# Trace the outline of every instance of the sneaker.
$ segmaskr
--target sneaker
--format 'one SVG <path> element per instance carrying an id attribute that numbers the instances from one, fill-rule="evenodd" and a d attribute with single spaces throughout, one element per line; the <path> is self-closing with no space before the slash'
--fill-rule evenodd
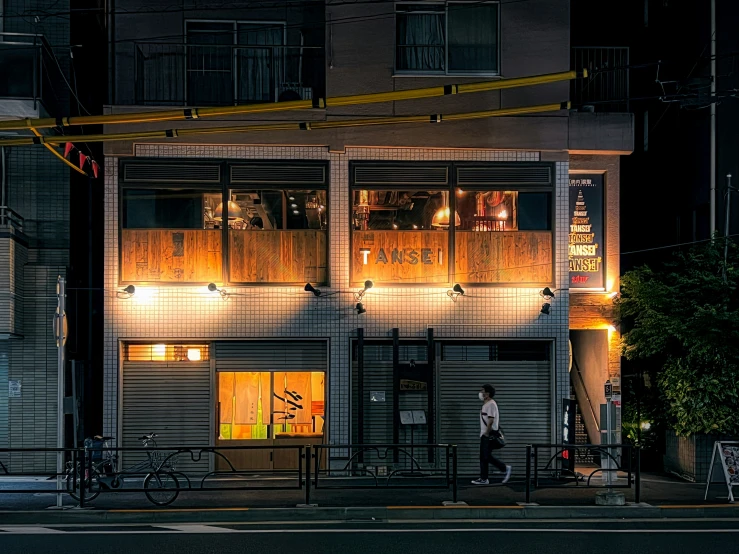
<path id="1" fill-rule="evenodd" d="M 504 484 L 508 482 L 510 478 L 512 470 L 512 466 L 508 465 L 506 467 L 506 472 L 502 482 Z"/>
<path id="2" fill-rule="evenodd" d="M 483 479 L 479 478 L 477 479 L 472 481 L 472 484 L 475 485 L 487 485 L 489 484 L 489 480 L 487 479 Z"/>

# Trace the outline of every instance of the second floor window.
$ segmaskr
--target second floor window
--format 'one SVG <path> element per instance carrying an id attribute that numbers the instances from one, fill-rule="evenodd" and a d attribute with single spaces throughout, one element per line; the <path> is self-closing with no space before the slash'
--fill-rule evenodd
<path id="1" fill-rule="evenodd" d="M 396 68 L 398 72 L 441 74 L 472 73 L 499 74 L 499 4 L 495 2 L 448 2 L 444 3 L 409 3 L 396 5 Z"/>
<path id="2" fill-rule="evenodd" d="M 188 102 L 192 104 L 226 104 L 250 102 L 275 102 L 279 85 L 284 81 L 284 49 L 285 25 L 281 23 L 219 22 L 188 21 L 186 25 L 187 43 Z"/>

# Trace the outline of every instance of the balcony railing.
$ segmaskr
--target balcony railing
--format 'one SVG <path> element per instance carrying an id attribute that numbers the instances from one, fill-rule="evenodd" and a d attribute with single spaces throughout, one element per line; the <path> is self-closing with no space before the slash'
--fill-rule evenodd
<path id="1" fill-rule="evenodd" d="M 36 110 L 40 102 L 49 114 L 59 114 L 59 103 L 55 96 L 51 80 L 60 79 L 59 69 L 55 63 L 52 48 L 42 35 L 34 34 L 0 32 L 0 98 L 32 101 Z"/>
<path id="2" fill-rule="evenodd" d="M 233 46 L 138 42 L 135 46 L 136 61 L 135 66 L 136 103 L 144 105 L 228 105 L 306 99 L 324 95 L 325 87 L 324 55 L 322 47 L 288 46 Z"/>
<path id="3" fill-rule="evenodd" d="M 629 112 L 629 47 L 572 47 L 572 67 L 578 69 L 586 68 L 590 74 L 588 79 L 574 81 L 572 87 L 572 102 L 574 107 L 592 106 L 596 112 Z"/>
<path id="4" fill-rule="evenodd" d="M 0 206 L 0 228 L 6 229 L 11 228 L 19 231 L 23 231 L 23 217 L 8 207 L 6 206 Z"/>

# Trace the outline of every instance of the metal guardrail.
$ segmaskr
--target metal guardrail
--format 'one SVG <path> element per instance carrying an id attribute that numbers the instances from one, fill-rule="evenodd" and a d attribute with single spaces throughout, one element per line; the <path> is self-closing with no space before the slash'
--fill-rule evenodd
<path id="1" fill-rule="evenodd" d="M 343 445 L 315 445 L 311 447 L 313 459 L 313 479 L 310 474 L 310 463 L 307 468 L 308 474 L 306 479 L 309 484 L 312 480 L 315 489 L 333 489 L 354 490 L 386 488 L 397 489 L 452 489 L 453 502 L 457 502 L 458 490 L 458 473 L 457 446 L 446 444 L 429 445 L 425 444 L 380 444 L 366 445 L 347 444 Z M 380 460 L 393 460 L 397 457 L 407 463 L 410 467 L 394 469 L 388 475 L 381 475 L 366 465 L 359 466 L 355 463 L 370 451 Z M 332 477 L 320 479 L 321 472 L 320 463 L 323 458 L 322 453 L 334 449 L 348 451 L 350 455 L 343 468 L 330 470 Z M 414 451 L 436 451 L 440 464 L 426 467 L 414 457 Z M 340 473 L 345 478 L 368 477 L 369 485 L 366 480 L 354 479 L 350 484 L 327 484 L 327 482 L 341 480 Z M 412 483 L 413 479 L 440 479 L 436 484 Z M 397 484 L 390 484 L 394 478 Z M 305 502 L 309 505 L 309 495 Z"/>
<path id="2" fill-rule="evenodd" d="M 129 447 L 46 448 L 0 449 L 0 477 L 45 477 L 54 482 L 54 489 L 0 488 L 0 494 L 68 494 L 83 507 L 100 495 L 111 493 L 144 493 L 152 503 L 163 506 L 171 504 L 181 493 L 274 490 L 304 490 L 305 505 L 311 505 L 312 490 L 389 490 L 452 490 L 452 501 L 458 502 L 458 445 L 442 444 L 418 444 L 413 447 L 418 451 L 435 451 L 434 462 L 426 464 L 411 453 L 409 444 L 322 444 L 318 445 L 282 445 Z M 602 445 L 550 444 L 530 444 L 525 446 L 526 456 L 525 501 L 530 504 L 533 489 L 574 487 L 623 489 L 634 487 L 635 502 L 641 499 L 640 448 L 627 444 Z M 297 468 L 267 472 L 288 477 L 265 485 L 254 477 L 265 475 L 265 470 L 240 469 L 231 460 L 235 451 L 283 451 L 295 457 Z M 596 468 L 588 475 L 579 474 L 563 467 L 563 454 L 583 449 L 612 460 L 614 466 Z M 17 462 L 13 458 L 19 455 L 24 462 L 30 456 L 49 457 L 45 466 L 50 467 L 60 452 L 65 458 L 64 473 L 46 471 L 14 472 L 7 467 Z M 396 467 L 386 475 L 380 475 L 357 460 L 370 452 L 379 460 L 402 458 L 404 467 Z M 343 451 L 346 462 L 342 468 L 325 468 L 326 454 L 332 450 Z M 593 484 L 593 477 L 604 472 L 625 473 L 625 478 L 617 478 L 615 483 Z M 143 461 L 128 467 L 120 467 L 118 454 L 128 457 L 139 455 Z M 203 463 L 208 461 L 208 471 L 191 472 L 182 465 Z M 143 481 L 141 486 L 124 487 L 125 479 Z M 56 489 L 59 478 L 65 485 Z"/>
<path id="3" fill-rule="evenodd" d="M 572 47 L 572 67 L 580 69 L 584 68 L 588 70 L 589 78 L 581 80 L 574 80 L 572 86 L 572 104 L 578 108 L 587 105 L 593 106 L 596 112 L 629 112 L 629 80 L 630 76 L 629 65 L 629 47 Z"/>
<path id="4" fill-rule="evenodd" d="M 19 231 L 23 232 L 23 217 L 13 210 L 6 206 L 0 206 L 0 228 L 13 228 Z"/>
<path id="5" fill-rule="evenodd" d="M 535 444 L 526 446 L 526 464 L 525 497 L 526 503 L 531 503 L 532 488 L 560 488 L 572 484 L 589 488 L 621 489 L 634 487 L 635 502 L 639 504 L 641 492 L 640 461 L 640 449 L 630 444 L 596 445 L 592 444 L 583 445 L 568 444 Z M 597 454 L 602 457 L 613 462 L 613 468 L 609 462 L 607 468 L 601 467 L 595 468 L 587 477 L 584 485 L 580 485 L 586 476 L 562 467 L 555 467 L 561 460 L 565 451 L 571 455 L 575 451 L 583 449 L 592 454 Z M 626 473 L 626 484 L 610 483 L 598 485 L 592 485 L 592 478 L 598 474 L 617 474 Z M 547 451 L 546 464 L 540 468 L 540 451 Z M 550 474 L 550 481 L 543 482 L 542 474 Z"/>
<path id="6" fill-rule="evenodd" d="M 58 114 L 61 107 L 54 91 L 54 83 L 58 80 L 60 84 L 63 78 L 56 60 L 51 46 L 42 34 L 0 32 L 0 75 L 5 76 L 0 82 L 0 97 L 11 99 L 32 100 L 36 110 L 40 101 L 50 114 Z"/>

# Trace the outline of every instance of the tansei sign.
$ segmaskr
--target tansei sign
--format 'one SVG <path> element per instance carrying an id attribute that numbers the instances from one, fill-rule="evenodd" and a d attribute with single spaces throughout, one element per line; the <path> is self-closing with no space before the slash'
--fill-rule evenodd
<path id="1" fill-rule="evenodd" d="M 569 261 L 570 289 L 605 289 L 604 262 L 604 174 L 571 174 L 569 184 Z"/>
<path id="2" fill-rule="evenodd" d="M 352 236 L 352 283 L 361 283 L 370 278 L 376 283 L 445 283 L 449 281 L 448 268 L 448 233 L 440 230 L 396 231 L 380 230 L 382 231 L 355 231 Z"/>

